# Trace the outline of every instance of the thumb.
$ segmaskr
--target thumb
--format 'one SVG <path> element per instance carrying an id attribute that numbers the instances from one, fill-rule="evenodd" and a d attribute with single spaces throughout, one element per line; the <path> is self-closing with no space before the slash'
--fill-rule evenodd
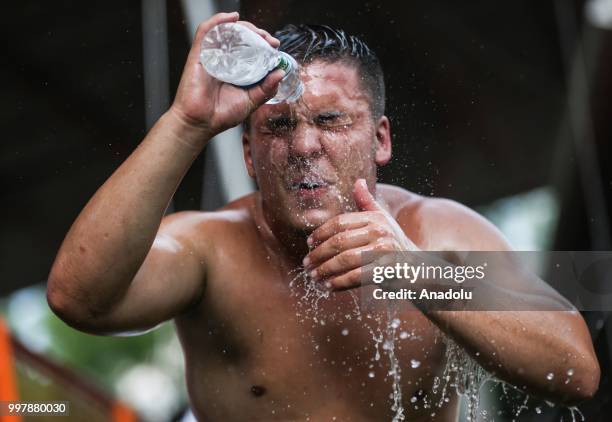
<path id="1" fill-rule="evenodd" d="M 275 96 L 280 82 L 285 75 L 284 70 L 277 69 L 266 76 L 262 82 L 253 87 L 248 90 L 248 94 L 251 101 L 251 112 L 266 102 L 266 101 Z"/>
<path id="2" fill-rule="evenodd" d="M 353 196 L 356 204 L 359 210 L 364 211 L 377 211 L 381 209 L 380 205 L 376 201 L 368 189 L 365 179 L 359 179 L 354 183 Z"/>

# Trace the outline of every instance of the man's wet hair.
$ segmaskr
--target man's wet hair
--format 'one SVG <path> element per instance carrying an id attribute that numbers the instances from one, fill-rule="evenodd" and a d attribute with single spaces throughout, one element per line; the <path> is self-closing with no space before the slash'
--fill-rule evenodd
<path id="1" fill-rule="evenodd" d="M 274 33 L 275 37 L 279 39 L 281 43 L 279 49 L 293 56 L 300 65 L 308 65 L 317 59 L 329 63 L 344 63 L 356 68 L 363 87 L 370 98 L 370 108 L 374 121 L 383 116 L 385 109 L 385 92 L 384 77 L 381 65 L 375 53 L 361 39 L 342 30 L 325 25 L 303 24 L 296 25 L 289 24 Z M 244 128 L 247 132 L 249 128 L 249 117 L 244 122 Z"/>
<path id="2" fill-rule="evenodd" d="M 365 90 L 369 94 L 372 115 L 376 120 L 384 114 L 385 104 L 385 94 L 384 77 L 381 65 L 375 53 L 361 39 L 342 30 L 325 25 L 301 24 L 297 25 L 289 24 L 274 33 L 275 37 L 279 39 L 281 43 L 279 49 L 291 55 L 302 65 L 308 65 L 314 61 L 319 60 L 329 63 L 341 62 L 355 67 Z"/>

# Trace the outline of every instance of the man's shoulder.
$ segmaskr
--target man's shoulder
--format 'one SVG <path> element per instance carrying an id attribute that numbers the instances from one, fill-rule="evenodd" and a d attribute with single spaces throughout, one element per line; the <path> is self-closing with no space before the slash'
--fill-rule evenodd
<path id="1" fill-rule="evenodd" d="M 454 200 L 440 197 L 428 197 L 411 192 L 405 189 L 389 185 L 381 185 L 384 191 L 383 196 L 388 203 L 391 211 L 401 226 L 417 245 L 433 250 L 505 250 L 511 247 L 499 230 L 485 218 L 470 208 Z"/>
<path id="2" fill-rule="evenodd" d="M 204 234 L 208 236 L 214 236 L 216 232 L 226 237 L 229 230 L 244 230 L 244 228 L 252 224 L 252 215 L 251 211 L 252 195 L 238 199 L 215 211 L 182 211 L 173 213 L 164 217 L 160 231 L 165 233 L 196 238 Z"/>
<path id="3" fill-rule="evenodd" d="M 458 202 L 450 199 L 438 197 L 428 197 L 397 186 L 386 184 L 378 184 L 377 188 L 392 215 L 396 216 L 396 218 L 407 218 L 423 220 L 428 219 L 459 218 L 473 218 L 479 216 L 474 211 Z"/>

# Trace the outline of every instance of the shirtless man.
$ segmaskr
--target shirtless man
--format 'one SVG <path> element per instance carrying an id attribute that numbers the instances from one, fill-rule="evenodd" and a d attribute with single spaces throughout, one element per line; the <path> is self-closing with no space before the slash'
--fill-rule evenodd
<path id="1" fill-rule="evenodd" d="M 276 92 L 283 71 L 274 71 L 259 85 L 245 91 L 210 78 L 199 62 L 199 45 L 204 34 L 217 23 L 237 21 L 239 15 L 221 13 L 200 24 L 174 102 L 132 154 L 93 196 L 69 231 L 55 261 L 48 282 L 48 304 L 66 322 L 77 329 L 96 334 L 138 333 L 173 318 L 184 350 L 187 384 L 193 410 L 199 420 L 237 421 L 250 420 L 370 421 L 391 420 L 390 385 L 384 358 L 371 367 L 374 351 L 372 336 L 363 320 L 348 319 L 363 288 L 359 286 L 362 250 L 509 250 L 508 244 L 493 226 L 467 208 L 448 200 L 426 198 L 393 186 L 376 184 L 376 169 L 391 159 L 390 121 L 383 114 L 382 74 L 372 53 L 358 40 L 328 29 L 287 29 L 282 35 L 283 45 L 303 63 L 304 95 L 298 104 L 261 105 Z M 435 340 L 440 329 L 464 347 L 477 361 L 503 379 L 553 401 L 571 403 L 591 398 L 598 386 L 599 369 L 585 324 L 577 312 L 427 312 L 405 305 L 399 329 L 415 335 L 397 342 L 396 349 L 402 369 L 403 406 L 408 420 L 457 420 L 458 402 L 454 394 L 442 408 L 423 407 L 425 396 L 432 403 L 432 383 L 444 368 L 444 343 Z M 244 157 L 249 174 L 256 179 L 259 190 L 214 212 L 181 212 L 164 217 L 164 212 L 185 171 L 214 135 L 245 120 Z M 303 265 L 312 279 L 332 292 L 318 303 L 320 315 L 335 315 L 322 326 L 304 318 L 297 288 L 289 282 Z M 245 22 L 275 47 L 279 40 Z M 566 368 L 575 369 L 571 383 L 563 383 Z M 307 59 L 303 50 L 312 42 Z M 545 377 L 551 372 L 559 375 L 550 380 Z M 412 368 L 411 358 L 422 363 Z"/>

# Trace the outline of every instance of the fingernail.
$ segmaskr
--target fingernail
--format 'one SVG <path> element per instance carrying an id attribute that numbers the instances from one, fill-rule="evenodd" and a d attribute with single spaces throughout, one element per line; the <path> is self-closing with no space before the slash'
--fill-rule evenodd
<path id="1" fill-rule="evenodd" d="M 306 267 L 310 264 L 311 261 L 309 257 L 308 256 L 303 259 L 303 266 Z"/>
<path id="2" fill-rule="evenodd" d="M 327 281 L 324 284 L 324 286 L 328 289 L 332 289 L 332 287 L 333 287 L 331 282 Z"/>
<path id="3" fill-rule="evenodd" d="M 319 277 L 318 276 L 317 270 L 314 270 L 310 272 L 310 275 L 309 273 L 311 279 L 315 280 Z"/>
<path id="4" fill-rule="evenodd" d="M 312 237 L 309 236 L 307 239 L 307 243 L 309 247 L 312 246 L 313 242 Z"/>

